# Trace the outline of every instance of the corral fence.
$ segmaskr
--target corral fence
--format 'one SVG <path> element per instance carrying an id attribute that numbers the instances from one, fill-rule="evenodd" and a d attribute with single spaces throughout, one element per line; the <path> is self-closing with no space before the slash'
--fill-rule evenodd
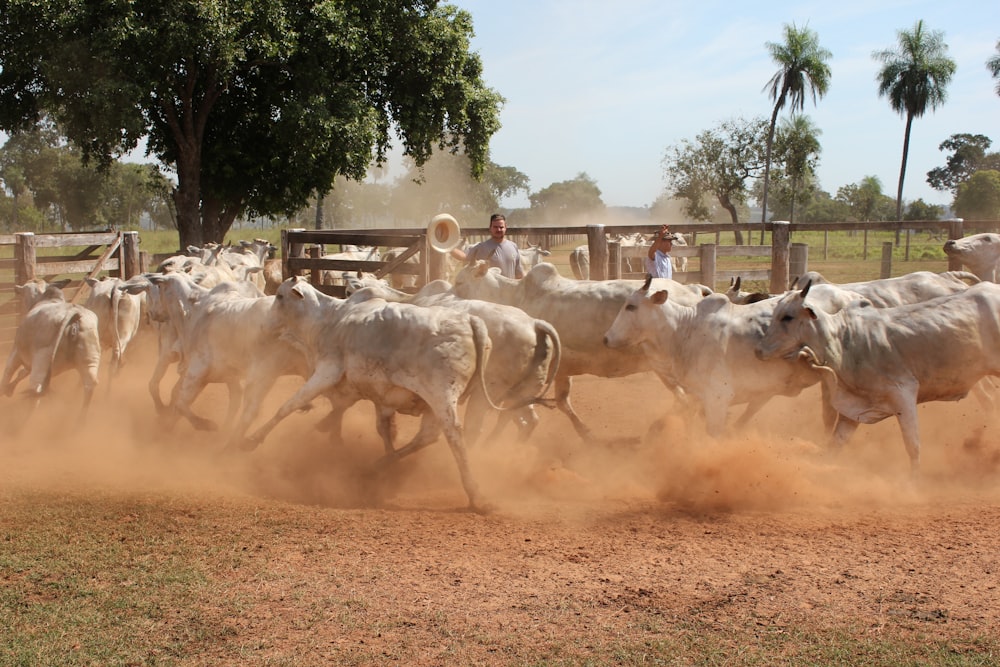
<path id="1" fill-rule="evenodd" d="M 84 277 L 96 278 L 102 273 L 127 279 L 143 271 L 140 258 L 138 231 L 105 231 L 104 232 L 37 234 L 26 232 L 0 236 L 0 248 L 11 248 L 13 252 L 4 252 L 0 261 L 0 341 L 11 342 L 22 312 L 20 301 L 13 287 L 41 277 L 50 282 L 61 277 L 71 277 L 71 282 L 65 289 L 68 299 L 80 303 L 86 295 Z"/>
<path id="2" fill-rule="evenodd" d="M 752 239 L 763 232 L 770 239 L 769 245 L 721 245 L 720 235 L 735 231 L 731 223 L 671 224 L 671 232 L 683 234 L 690 241 L 688 246 L 674 245 L 671 256 L 690 259 L 690 270 L 675 272 L 674 277 L 681 282 L 698 282 L 716 289 L 738 276 L 747 281 L 765 281 L 775 293 L 786 290 L 791 280 L 808 270 L 809 252 L 815 252 L 825 260 L 829 251 L 829 234 L 839 232 L 862 235 L 863 259 L 869 255 L 868 232 L 899 232 L 904 258 L 909 260 L 911 238 L 917 233 L 924 233 L 942 242 L 980 231 L 995 231 L 1000 221 L 966 221 L 957 219 L 942 221 L 807 223 L 772 222 L 764 224 L 741 224 L 738 230 Z M 425 229 L 398 229 L 394 230 L 283 230 L 282 235 L 283 277 L 308 273 L 312 282 L 328 294 L 341 295 L 344 288 L 322 284 L 322 272 L 366 271 L 381 277 L 393 274 L 417 276 L 417 288 L 432 279 L 446 277 L 447 257 L 430 248 Z M 644 274 L 643 261 L 649 246 L 625 246 L 618 237 L 639 233 L 647 236 L 659 231 L 659 225 L 636 225 L 508 228 L 508 236 L 520 246 L 537 245 L 547 250 L 585 244 L 590 254 L 590 279 L 641 278 Z M 391 261 L 327 259 L 325 246 L 336 245 L 406 247 L 405 251 Z M 794 234 L 801 232 L 822 232 L 824 243 L 819 247 L 793 242 Z M 882 243 L 881 277 L 889 277 L 892 265 L 892 246 Z M 487 237 L 485 231 L 462 232 L 470 244 Z M 958 270 L 955 260 L 949 260 L 949 269 Z M 719 260 L 724 258 L 727 268 L 720 268 Z M 746 259 L 747 263 L 733 262 L 733 258 Z"/>

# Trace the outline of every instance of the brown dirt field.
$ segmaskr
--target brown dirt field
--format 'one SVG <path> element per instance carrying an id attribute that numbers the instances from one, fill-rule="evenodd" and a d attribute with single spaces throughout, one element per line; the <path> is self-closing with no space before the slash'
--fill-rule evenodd
<path id="1" fill-rule="evenodd" d="M 350 412 L 343 446 L 334 448 L 313 427 L 323 408 L 288 418 L 255 453 L 220 457 L 222 438 L 179 424 L 170 435 L 159 430 L 146 389 L 153 344 L 148 335 L 110 391 L 100 388 L 88 424 L 76 428 L 77 379 L 63 374 L 23 434 L 8 435 L 24 413 L 20 399 L 0 398 L 0 506 L 38 492 L 104 507 L 118 521 L 130 520 L 121 498 L 157 507 L 194 540 L 206 534 L 239 546 L 243 567 L 206 564 L 223 596 L 200 610 L 227 633 L 176 658 L 179 664 L 659 664 L 777 662 L 892 663 L 892 657 L 811 655 L 779 638 L 849 635 L 853 642 L 945 643 L 957 657 L 979 638 L 1000 636 L 1000 447 L 996 419 L 973 399 L 921 406 L 924 475 L 913 482 L 895 421 L 862 427 L 839 457 L 823 452 L 817 392 L 773 401 L 743 432 L 712 442 L 651 375 L 614 380 L 585 377 L 575 381 L 574 402 L 581 415 L 604 437 L 642 436 L 654 418 L 667 411 L 668 431 L 632 446 L 589 446 L 580 442 L 560 413 L 542 411 L 542 423 L 530 441 L 481 443 L 471 451 L 473 469 L 495 511 L 485 516 L 459 510 L 467 503 L 444 440 L 404 461 L 382 485 L 382 505 L 366 502 L 371 479 L 366 472 L 381 450 L 368 405 Z M 222 415 L 226 393 L 213 385 L 198 402 L 202 414 Z M 276 387 L 268 413 L 297 386 L 290 379 Z M 414 420 L 401 417 L 401 431 L 412 432 Z M 224 598 L 244 600 L 237 614 Z"/>

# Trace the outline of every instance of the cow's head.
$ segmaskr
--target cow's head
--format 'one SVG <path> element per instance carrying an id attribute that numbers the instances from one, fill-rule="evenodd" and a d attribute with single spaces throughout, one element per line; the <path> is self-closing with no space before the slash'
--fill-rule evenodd
<path id="1" fill-rule="evenodd" d="M 652 277 L 648 275 L 643 286 L 628 296 L 614 321 L 605 334 L 604 343 L 608 348 L 616 349 L 639 344 L 656 336 L 656 318 L 652 316 L 651 311 L 665 304 L 668 299 L 668 292 L 662 289 L 649 294 Z"/>
<path id="2" fill-rule="evenodd" d="M 762 340 L 758 343 L 755 349 L 756 356 L 761 359 L 786 358 L 796 358 L 803 347 L 809 345 L 815 338 L 817 321 L 821 311 L 812 307 L 806 300 L 812 283 L 808 281 L 800 291 L 792 291 L 778 301 L 774 309 L 771 321 Z"/>

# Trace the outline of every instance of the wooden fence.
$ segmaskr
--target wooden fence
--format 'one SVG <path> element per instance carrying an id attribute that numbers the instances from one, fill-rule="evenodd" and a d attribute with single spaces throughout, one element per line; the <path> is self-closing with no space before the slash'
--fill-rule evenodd
<path id="1" fill-rule="evenodd" d="M 21 285 L 35 278 L 43 278 L 50 281 L 60 277 L 69 277 L 73 280 L 66 290 L 68 298 L 80 302 L 87 292 L 81 288 L 85 277 L 97 277 L 100 272 L 127 278 L 143 271 L 140 258 L 138 232 L 107 231 L 88 233 L 36 234 L 28 232 L 0 236 L 0 246 L 13 247 L 12 258 L 0 259 L 0 308 L 0 341 L 11 341 L 21 313 L 20 301 L 16 296 L 14 285 Z M 56 254 L 50 249 L 57 249 L 65 254 Z"/>

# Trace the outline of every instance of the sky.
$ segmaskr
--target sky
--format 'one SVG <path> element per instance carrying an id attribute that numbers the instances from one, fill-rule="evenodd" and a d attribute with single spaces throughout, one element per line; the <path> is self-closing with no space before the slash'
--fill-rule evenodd
<path id="1" fill-rule="evenodd" d="M 895 198 L 906 122 L 877 94 L 875 51 L 896 47 L 898 30 L 911 30 L 921 18 L 927 29 L 943 32 L 949 56 L 958 64 L 943 106 L 914 120 L 902 198 L 943 205 L 951 204 L 951 193 L 935 191 L 926 182 L 926 172 L 945 163 L 948 154 L 937 147 L 954 133 L 984 134 L 993 140 L 992 150 L 1000 150 L 1000 97 L 985 62 L 995 54 L 1000 34 L 1000 4 L 994 0 L 919 1 L 874 0 L 734 2 L 655 0 L 547 0 L 500 2 L 493 0 L 450 0 L 472 15 L 476 35 L 471 45 L 483 61 L 485 82 L 507 99 L 501 114 L 502 127 L 491 140 L 491 159 L 500 166 L 511 166 L 528 175 L 532 192 L 585 173 L 596 181 L 606 206 L 650 206 L 665 189 L 662 161 L 667 149 L 733 118 L 769 117 L 774 105 L 764 87 L 778 70 L 764 44 L 783 41 L 783 25 L 806 26 L 817 33 L 821 46 L 832 52 L 829 92 L 814 105 L 809 97 L 804 112 L 821 132 L 822 151 L 817 172 L 821 188 L 833 194 L 842 186 L 876 175 L 885 194 Z M 527 207 L 527 197 L 520 195 L 502 202 L 507 207 Z"/>

